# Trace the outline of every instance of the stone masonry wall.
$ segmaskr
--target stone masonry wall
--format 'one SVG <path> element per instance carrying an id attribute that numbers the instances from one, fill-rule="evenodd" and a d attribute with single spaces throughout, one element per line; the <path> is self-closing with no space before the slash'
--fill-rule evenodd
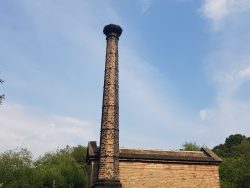
<path id="1" fill-rule="evenodd" d="M 220 186 L 219 174 L 218 170 L 219 166 L 218 165 L 184 164 L 162 163 L 138 162 L 134 162 L 120 161 L 120 179 L 123 188 L 219 188 Z M 96 179 L 97 175 L 97 163 L 95 162 L 92 167 L 92 171 L 91 176 L 92 181 L 89 186 L 93 185 Z"/>
<path id="2" fill-rule="evenodd" d="M 213 165 L 183 164 L 179 164 L 165 163 L 161 164 L 157 163 L 130 162 L 120 162 L 120 179 L 123 188 L 219 188 L 220 186 L 218 167 L 217 165 Z"/>

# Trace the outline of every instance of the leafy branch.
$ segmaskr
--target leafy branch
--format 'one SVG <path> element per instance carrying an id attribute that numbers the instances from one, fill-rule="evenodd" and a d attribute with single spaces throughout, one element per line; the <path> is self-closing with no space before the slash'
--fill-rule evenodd
<path id="1" fill-rule="evenodd" d="M 2 100 L 6 99 L 5 98 L 5 96 L 6 95 L 2 94 L 0 96 L 0 104 L 2 104 Z M 4 83 L 4 80 L 0 79 L 0 82 L 1 84 Z"/>

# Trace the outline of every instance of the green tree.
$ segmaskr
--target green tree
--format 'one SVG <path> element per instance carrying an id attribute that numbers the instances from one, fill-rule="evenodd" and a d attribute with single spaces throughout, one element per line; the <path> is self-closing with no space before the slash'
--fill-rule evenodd
<path id="1" fill-rule="evenodd" d="M 72 148 L 71 156 L 75 159 L 77 163 L 85 167 L 86 165 L 85 161 L 85 157 L 87 152 L 87 148 L 83 146 L 79 145 Z"/>
<path id="2" fill-rule="evenodd" d="M 214 147 L 213 150 L 215 153 L 221 157 L 232 157 L 236 155 L 237 155 L 235 148 L 236 148 L 240 145 L 245 141 L 249 143 L 250 143 L 248 138 L 246 136 L 239 134 L 234 134 L 236 135 L 231 135 L 227 138 L 226 139 L 224 144 L 220 144 L 220 145 Z"/>
<path id="3" fill-rule="evenodd" d="M 189 151 L 199 151 L 201 148 L 202 147 L 198 145 L 194 142 L 195 143 L 190 142 L 186 142 L 181 146 L 183 147 L 182 150 Z"/>
<path id="4" fill-rule="evenodd" d="M 223 159 L 223 163 L 220 166 L 220 172 L 221 184 L 222 188 L 249 188 L 250 186 L 250 139 L 243 135 L 237 134 L 233 135 L 231 135 L 227 138 L 226 139 L 224 144 L 221 144 L 215 147 L 214 147 L 213 151 Z"/>
<path id="5" fill-rule="evenodd" d="M 79 153 L 75 151 L 78 149 L 79 151 L 80 146 L 75 148 L 74 147 L 72 148 L 67 146 L 66 148 L 58 150 L 55 152 L 47 153 L 43 156 L 38 159 L 35 163 L 37 176 L 40 180 L 41 179 L 40 183 L 40 187 L 53 187 L 53 183 L 55 187 L 71 187 L 78 188 L 86 187 L 87 183 L 87 174 L 85 169 L 85 165 L 84 160 L 80 161 L 80 156 L 78 161 L 72 156 L 77 153 Z M 78 152 L 82 154 L 82 158 L 84 157 L 84 153 Z"/>
<path id="6" fill-rule="evenodd" d="M 86 152 L 86 148 L 82 146 L 72 147 L 67 146 L 66 148 L 56 150 L 55 152 L 50 152 L 45 154 L 41 156 L 36 160 L 32 160 L 32 156 L 30 152 L 26 149 L 12 150 L 0 154 L 0 185 L 4 187 L 11 188 L 34 188 L 32 187 L 41 188 L 57 187 L 68 188 L 82 188 L 87 187 L 87 171 L 86 165 L 84 159 Z"/>
<path id="7" fill-rule="evenodd" d="M 1 183 L 3 187 L 13 187 L 11 188 L 20 187 L 31 187 L 32 177 L 34 170 L 33 166 L 32 165 L 32 158 L 31 153 L 26 149 L 22 149 L 22 148 L 19 150 L 11 150 L 7 151 L 0 155 L 0 185 Z"/>
<path id="8" fill-rule="evenodd" d="M 221 144 L 219 145 L 214 147 L 213 150 L 218 156 L 223 157 L 228 157 L 230 154 L 230 152 L 228 148 L 225 144 Z"/>
<path id="9" fill-rule="evenodd" d="M 220 166 L 220 176 L 221 180 L 222 188 L 249 188 L 250 186 L 250 162 L 248 158 L 243 157 L 231 158 L 233 157 L 229 157 L 227 158 L 223 158 L 223 162 Z"/>
<path id="10" fill-rule="evenodd" d="M 6 97 L 5 96 L 4 94 L 0 94 L 0 104 L 2 104 L 2 100 Z M 1 85 L 4 81 L 5 80 L 0 79 L 0 83 Z"/>
<path id="11" fill-rule="evenodd" d="M 237 145 L 241 144 L 241 142 L 247 139 L 247 137 L 243 135 L 239 134 L 234 134 L 236 135 L 230 135 L 227 139 L 226 137 L 225 144 L 228 148 L 229 146 L 229 148 L 234 146 Z"/>

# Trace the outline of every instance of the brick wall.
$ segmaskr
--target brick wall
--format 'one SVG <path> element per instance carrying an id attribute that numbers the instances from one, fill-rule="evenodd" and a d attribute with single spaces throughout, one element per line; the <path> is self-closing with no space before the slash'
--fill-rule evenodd
<path id="1" fill-rule="evenodd" d="M 123 188 L 220 188 L 218 169 L 218 165 L 184 164 L 177 164 L 165 163 L 161 164 L 157 163 L 135 162 L 128 162 L 120 162 L 120 178 Z"/>
<path id="2" fill-rule="evenodd" d="M 124 148 L 120 149 L 119 158 L 119 163 L 120 173 L 119 177 L 123 188 L 220 188 L 219 169 L 219 165 L 222 161 L 217 155 L 207 148 L 203 148 L 199 151 L 184 151 L 152 150 L 134 149 Z M 98 158 L 98 148 L 95 141 L 91 141 L 88 145 L 86 160 L 89 165 L 90 173 L 90 188 L 94 184 L 97 178 L 98 166 L 99 159 Z"/>

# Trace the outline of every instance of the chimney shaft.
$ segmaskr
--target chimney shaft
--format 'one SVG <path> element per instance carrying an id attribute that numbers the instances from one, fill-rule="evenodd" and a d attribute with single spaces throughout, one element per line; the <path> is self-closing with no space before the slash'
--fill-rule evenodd
<path id="1" fill-rule="evenodd" d="M 105 26 L 103 32 L 106 36 L 107 43 L 106 50 L 105 72 L 104 85 L 103 96 L 102 117 L 101 124 L 100 147 L 99 151 L 100 155 L 99 161 L 98 176 L 94 188 L 100 187 L 104 188 L 113 187 L 122 187 L 119 178 L 119 89 L 118 66 L 118 43 L 122 30 L 120 26 L 112 24 L 108 24 L 110 25 Z"/>

